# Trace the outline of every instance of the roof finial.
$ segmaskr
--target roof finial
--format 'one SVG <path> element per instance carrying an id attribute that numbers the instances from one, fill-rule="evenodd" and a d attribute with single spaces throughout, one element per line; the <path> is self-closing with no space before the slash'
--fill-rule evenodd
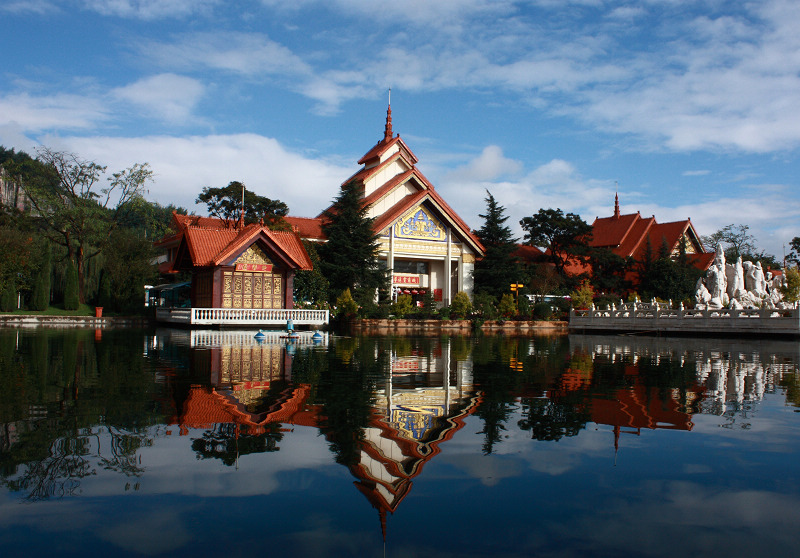
<path id="1" fill-rule="evenodd" d="M 392 139 L 393 133 L 392 129 L 391 110 L 391 87 L 389 90 L 389 104 L 388 104 L 386 121 L 384 137 L 384 142 L 387 142 Z"/>
<path id="2" fill-rule="evenodd" d="M 618 195 L 618 194 L 615 188 L 615 200 L 614 217 L 619 219 L 620 215 L 620 211 Z M 615 186 L 618 186 L 618 184 L 615 180 Z"/>

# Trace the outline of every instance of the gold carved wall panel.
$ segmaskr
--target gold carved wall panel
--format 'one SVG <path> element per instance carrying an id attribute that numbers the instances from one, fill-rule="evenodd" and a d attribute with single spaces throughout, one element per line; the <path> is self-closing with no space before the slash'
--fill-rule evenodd
<path id="1" fill-rule="evenodd" d="M 283 307 L 284 292 L 282 275 L 275 273 L 260 273 L 224 271 L 222 281 L 222 308 L 269 309 Z"/>

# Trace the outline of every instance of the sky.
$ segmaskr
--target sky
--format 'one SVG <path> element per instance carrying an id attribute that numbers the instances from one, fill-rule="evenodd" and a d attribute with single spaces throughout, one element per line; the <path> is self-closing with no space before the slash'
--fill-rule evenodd
<path id="1" fill-rule="evenodd" d="M 579 214 L 586 222 L 612 214 L 617 191 L 622 213 L 640 213 L 663 222 L 690 218 L 699 235 L 709 235 L 729 224 L 748 225 L 760 249 L 781 259 L 800 230 L 800 6 L 796 0 L 723 1 L 719 0 L 453 0 L 384 2 L 361 0 L 0 0 L 0 145 L 33 154 L 39 146 L 71 152 L 117 171 L 146 161 L 155 173 L 146 198 L 205 214 L 195 200 L 204 187 L 223 187 L 236 179 L 260 195 L 286 202 L 294 216 L 316 216 L 331 203 L 342 183 L 358 169 L 357 160 L 382 138 L 390 89 L 393 126 L 419 159 L 418 168 L 473 229 L 482 226 L 488 191 L 503 206 L 514 235 L 524 240 L 518 221 L 548 207 Z"/>

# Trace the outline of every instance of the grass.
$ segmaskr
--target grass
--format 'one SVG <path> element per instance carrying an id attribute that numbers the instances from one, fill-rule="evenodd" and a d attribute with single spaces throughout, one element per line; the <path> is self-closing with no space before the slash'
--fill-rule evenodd
<path id="1" fill-rule="evenodd" d="M 21 309 L 10 312 L 4 312 L 1 314 L 12 315 L 30 315 L 53 316 L 95 316 L 95 307 L 84 304 L 81 304 L 77 310 L 66 310 L 62 307 L 52 306 L 43 311 L 37 311 L 26 309 Z"/>

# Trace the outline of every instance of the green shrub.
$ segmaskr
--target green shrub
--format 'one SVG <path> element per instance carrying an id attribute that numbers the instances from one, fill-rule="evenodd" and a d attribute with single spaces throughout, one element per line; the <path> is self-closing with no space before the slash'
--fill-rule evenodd
<path id="1" fill-rule="evenodd" d="M 354 317 L 358 312 L 359 307 L 352 296 L 349 288 L 346 288 L 339 296 L 336 300 L 335 307 L 336 305 L 336 317 L 350 318 Z"/>
<path id="2" fill-rule="evenodd" d="M 484 320 L 493 320 L 498 318 L 498 312 L 496 306 L 496 297 L 484 292 L 475 294 L 473 300 L 473 312 L 475 313 Z"/>
<path id="3" fill-rule="evenodd" d="M 472 304 L 468 295 L 464 292 L 460 290 L 453 298 L 449 311 L 450 317 L 454 319 L 463 319 L 472 312 Z"/>
<path id="4" fill-rule="evenodd" d="M 502 296 L 497 308 L 498 312 L 502 317 L 506 319 L 510 319 L 514 317 L 517 313 L 517 309 L 513 294 L 508 293 L 502 294 Z"/>
<path id="5" fill-rule="evenodd" d="M 552 317 L 553 313 L 552 307 L 549 302 L 539 302 L 534 305 L 533 310 L 533 316 L 535 320 L 548 320 Z"/>
<path id="6" fill-rule="evenodd" d="M 413 311 L 414 309 L 411 296 L 406 294 L 402 294 L 398 296 L 398 297 L 396 302 L 392 305 L 392 312 L 397 318 L 402 318 Z"/>
<path id="7" fill-rule="evenodd" d="M 594 290 L 590 283 L 585 280 L 577 290 L 573 291 L 570 295 L 573 307 L 579 309 L 588 308 L 593 304 Z"/>

